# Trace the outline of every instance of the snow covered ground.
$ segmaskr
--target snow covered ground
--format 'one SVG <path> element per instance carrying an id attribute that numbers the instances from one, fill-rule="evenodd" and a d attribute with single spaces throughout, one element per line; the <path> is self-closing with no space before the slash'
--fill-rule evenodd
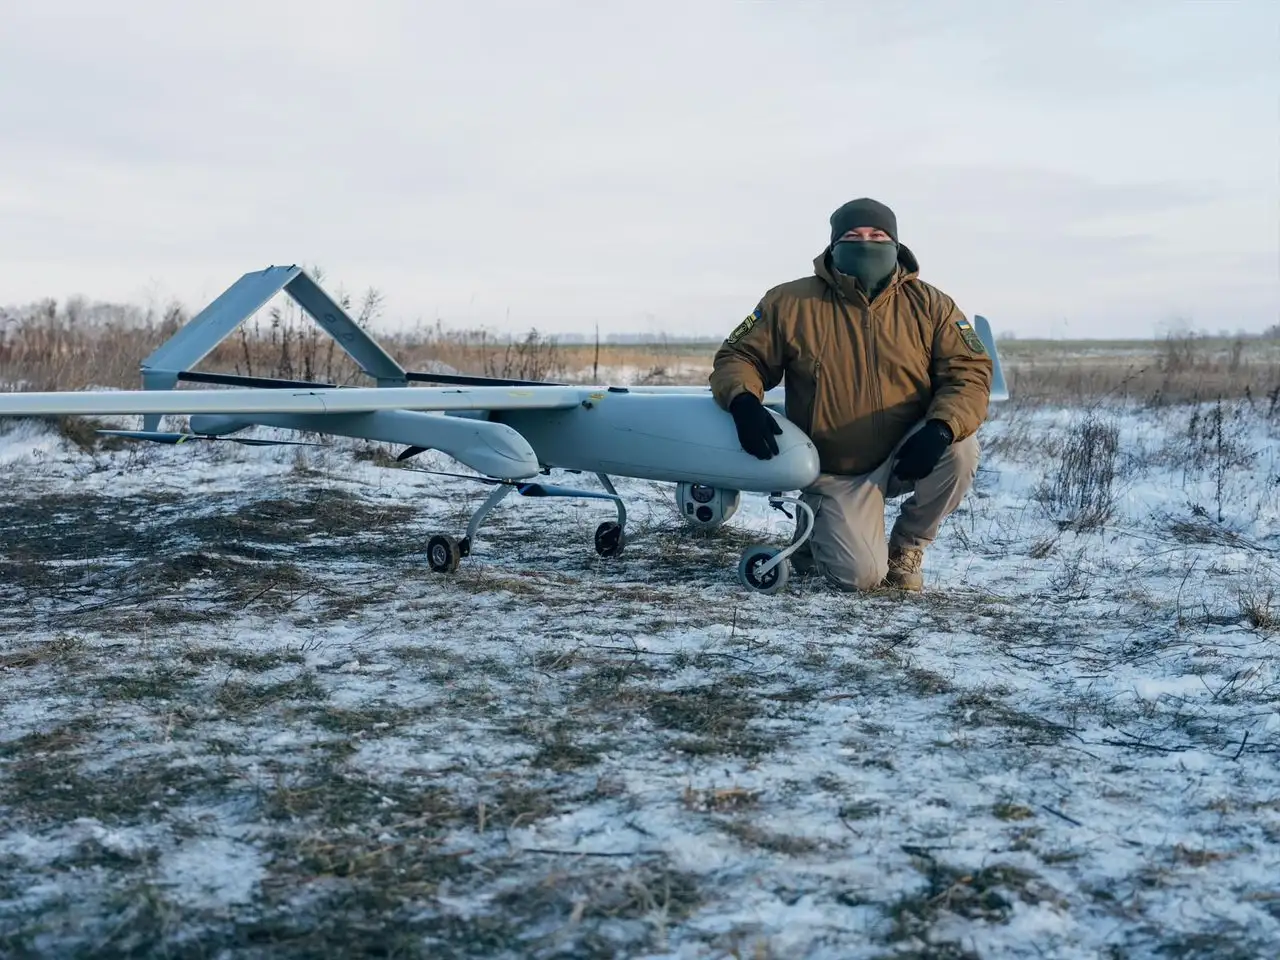
<path id="1" fill-rule="evenodd" d="M 977 487 L 928 556 L 925 596 L 845 595 L 796 579 L 784 596 L 748 595 L 733 574 L 744 546 L 789 538 L 791 523 L 757 496 L 714 538 L 682 532 L 666 485 L 621 481 L 633 518 L 624 555 L 601 561 L 589 546 L 607 503 L 507 500 L 456 575 L 432 575 L 422 557 L 430 534 L 460 531 L 488 488 L 389 465 L 376 444 L 260 449 L 228 443 L 83 451 L 47 424 L 0 425 L 0 956 L 845 958 L 880 957 L 1273 957 L 1280 940 L 1280 422 L 1265 403 L 1224 408 L 995 409 Z M 457 469 L 426 456 L 413 465 Z"/>

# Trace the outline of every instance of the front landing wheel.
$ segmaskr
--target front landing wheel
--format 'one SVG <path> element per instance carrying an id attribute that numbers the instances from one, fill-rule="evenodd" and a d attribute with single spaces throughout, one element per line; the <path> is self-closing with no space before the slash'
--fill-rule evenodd
<path id="1" fill-rule="evenodd" d="M 625 538 L 624 529 L 618 522 L 609 521 L 600 524 L 595 532 L 594 539 L 595 550 L 601 557 L 612 557 L 621 553 L 625 545 Z"/>
<path id="2" fill-rule="evenodd" d="M 758 546 L 747 549 L 743 554 L 738 567 L 738 579 L 750 589 L 760 593 L 773 594 L 779 592 L 789 580 L 789 560 L 785 559 L 764 574 L 758 573 L 761 568 L 782 551 L 777 548 L 765 546 Z"/>
<path id="3" fill-rule="evenodd" d="M 457 570 L 463 553 L 459 541 L 453 537 L 446 535 L 437 535 L 430 538 L 427 548 L 427 555 L 430 568 L 435 572 L 450 573 Z"/>

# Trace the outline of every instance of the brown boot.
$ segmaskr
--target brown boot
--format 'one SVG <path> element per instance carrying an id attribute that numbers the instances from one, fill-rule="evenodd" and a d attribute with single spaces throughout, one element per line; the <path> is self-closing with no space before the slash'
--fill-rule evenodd
<path id="1" fill-rule="evenodd" d="M 918 592 L 923 591 L 923 578 L 922 569 L 924 550 L 917 548 L 909 548 L 890 543 L 888 561 L 888 571 L 884 581 L 884 586 L 891 589 Z"/>

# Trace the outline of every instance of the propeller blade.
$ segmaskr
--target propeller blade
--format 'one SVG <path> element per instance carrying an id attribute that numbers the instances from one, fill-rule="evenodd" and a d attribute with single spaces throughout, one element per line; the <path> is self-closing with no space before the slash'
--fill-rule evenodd
<path id="1" fill-rule="evenodd" d="M 295 440 L 272 440 L 253 438 L 244 438 L 228 436 L 214 436 L 204 435 L 198 439 L 233 442 L 251 446 L 300 445 L 323 446 L 321 443 Z"/>
<path id="2" fill-rule="evenodd" d="M 514 485 L 518 482 L 497 479 L 480 475 L 455 473 L 417 468 L 409 468 L 412 472 L 416 472 L 433 475 L 476 481 L 492 485 Z"/>
<path id="3" fill-rule="evenodd" d="M 528 497 L 559 497 L 596 499 L 619 501 L 621 497 L 606 493 L 594 491 L 588 491 L 556 485 L 533 482 L 504 480 L 478 475 L 410 468 L 414 471 L 432 475 L 476 481 L 492 485 L 501 485 L 512 486 L 520 495 Z"/>
<path id="4" fill-rule="evenodd" d="M 397 462 L 405 461 L 426 451 L 428 448 L 417 446 L 409 446 L 396 457 Z"/>
<path id="5" fill-rule="evenodd" d="M 517 492 L 523 496 L 532 497 L 559 497 L 597 499 L 616 501 L 622 498 L 606 493 L 582 490 L 555 485 L 536 483 L 520 483 L 516 485 Z"/>
<path id="6" fill-rule="evenodd" d="M 220 441 L 233 442 L 250 446 L 301 445 L 322 445 L 314 442 L 291 440 L 273 440 L 239 437 L 156 431 L 137 431 L 103 429 L 95 431 L 100 435 L 111 436 L 174 445 L 194 441 Z"/>

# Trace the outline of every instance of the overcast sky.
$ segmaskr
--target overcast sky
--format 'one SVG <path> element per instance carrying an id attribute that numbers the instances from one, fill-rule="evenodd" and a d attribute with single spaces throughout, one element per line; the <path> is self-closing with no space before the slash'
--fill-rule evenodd
<path id="1" fill-rule="evenodd" d="M 828 214 L 844 200 L 868 194 L 890 204 L 927 280 L 953 295 L 962 309 L 1024 336 L 1149 336 L 1180 317 L 1203 329 L 1259 330 L 1280 320 L 1280 9 L 1276 0 L 873 2 L 730 2 L 722 0 L 367 2 L 0 0 L 0 304 L 17 304 L 48 296 L 203 305 L 243 273 L 274 263 L 320 264 L 335 287 L 382 290 L 388 319 L 528 329 L 726 334 L 772 285 L 806 274 L 828 238 Z"/>

